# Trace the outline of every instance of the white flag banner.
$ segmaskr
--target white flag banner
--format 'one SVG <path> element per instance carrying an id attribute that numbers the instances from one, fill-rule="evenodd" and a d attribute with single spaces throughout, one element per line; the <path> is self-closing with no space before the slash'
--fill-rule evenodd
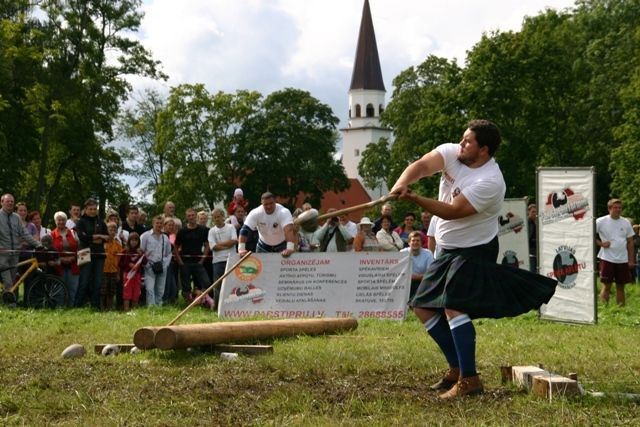
<path id="1" fill-rule="evenodd" d="M 280 254 L 268 253 L 254 253 L 223 280 L 218 311 L 219 318 L 239 318 L 253 316 L 263 316 L 279 318 L 332 317 L 373 318 L 396 320 L 404 320 L 406 313 L 411 275 L 411 262 L 408 253 L 392 252 L 344 252 L 340 253 L 294 253 L 290 258 L 283 258 Z M 241 258 L 237 254 L 228 259 L 227 268 L 231 267 Z"/>
<path id="2" fill-rule="evenodd" d="M 595 172 L 593 168 L 537 168 L 537 198 L 538 218 L 539 272 L 559 281 L 555 294 L 549 302 L 541 307 L 541 317 L 547 319 L 583 323 L 596 323 L 597 319 L 594 240 L 595 236 L 594 204 L 595 200 Z"/>
<path id="3" fill-rule="evenodd" d="M 528 238 L 528 224 L 526 212 L 527 206 L 526 198 L 520 199 L 505 199 L 503 205 L 499 218 L 499 230 L 498 234 L 499 246 L 499 250 L 497 262 L 501 264 L 505 264 L 524 269 L 529 270 L 530 266 Z"/>

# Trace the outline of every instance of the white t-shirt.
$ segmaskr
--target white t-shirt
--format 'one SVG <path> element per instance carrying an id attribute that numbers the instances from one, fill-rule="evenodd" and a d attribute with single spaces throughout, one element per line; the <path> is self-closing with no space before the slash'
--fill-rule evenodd
<path id="1" fill-rule="evenodd" d="M 208 241 L 213 254 L 212 262 L 215 263 L 222 262 L 226 262 L 229 254 L 236 253 L 235 245 L 230 248 L 219 250 L 213 250 L 213 247 L 218 243 L 230 240 L 237 241 L 237 233 L 235 227 L 230 224 L 225 224 L 220 228 L 214 225 L 209 231 L 208 236 Z"/>
<path id="2" fill-rule="evenodd" d="M 470 168 L 459 161 L 458 156 L 461 148 L 459 144 L 449 143 L 438 146 L 435 150 L 443 156 L 444 166 L 441 177 L 439 191 L 439 200 L 450 204 L 458 194 L 462 193 L 477 212 L 467 217 L 453 220 L 438 219 L 435 236 L 438 246 L 446 249 L 472 247 L 490 242 L 498 234 L 498 218 L 504 198 L 506 187 L 503 177 L 498 165 L 493 158 L 479 168 Z"/>
<path id="3" fill-rule="evenodd" d="M 596 231 L 600 237 L 600 241 L 609 241 L 611 244 L 609 248 L 600 248 L 598 254 L 598 258 L 613 263 L 628 263 L 627 239 L 633 237 L 634 233 L 630 223 L 627 219 L 621 217 L 617 219 L 611 219 L 610 214 L 596 219 Z"/>
<path id="4" fill-rule="evenodd" d="M 357 224 L 352 221 L 349 220 L 346 224 L 343 224 L 343 225 L 351 236 L 350 238 L 354 238 L 356 235 L 358 231 Z"/>
<path id="5" fill-rule="evenodd" d="M 268 245 L 273 246 L 281 244 L 285 239 L 284 227 L 293 223 L 292 216 L 288 209 L 276 202 L 273 214 L 267 214 L 262 205 L 252 210 L 246 218 L 244 224 L 253 230 L 258 230 L 260 240 Z"/>

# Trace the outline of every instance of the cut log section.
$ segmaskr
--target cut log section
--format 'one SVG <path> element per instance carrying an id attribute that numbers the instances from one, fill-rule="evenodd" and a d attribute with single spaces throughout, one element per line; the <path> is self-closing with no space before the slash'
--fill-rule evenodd
<path id="1" fill-rule="evenodd" d="M 180 349 L 197 346 L 217 344 L 228 344 L 244 342 L 252 340 L 301 335 L 316 335 L 341 331 L 357 329 L 357 320 L 349 318 L 320 318 L 318 319 L 291 319 L 256 321 L 224 322 L 208 324 L 176 325 L 159 328 L 155 334 L 154 342 L 156 347 L 163 350 Z M 148 338 L 148 332 L 137 334 L 140 330 L 135 334 Z M 135 335 L 134 341 L 138 347 Z"/>
<path id="2" fill-rule="evenodd" d="M 531 391 L 534 394 L 551 399 L 554 397 L 562 397 L 580 395 L 580 392 L 577 381 L 560 375 L 552 374 L 533 375 Z"/>
<path id="3" fill-rule="evenodd" d="M 155 335 L 160 328 L 161 327 L 144 327 L 137 330 L 134 334 L 133 342 L 137 348 L 145 350 L 155 348 L 154 339 L 155 339 Z"/>

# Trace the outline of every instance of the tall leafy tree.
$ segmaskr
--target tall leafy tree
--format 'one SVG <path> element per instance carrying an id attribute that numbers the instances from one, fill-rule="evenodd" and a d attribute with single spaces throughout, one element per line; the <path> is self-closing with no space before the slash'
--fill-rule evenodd
<path id="1" fill-rule="evenodd" d="M 248 189 L 250 196 L 258 199 L 260 193 L 268 190 L 280 197 L 284 198 L 287 205 L 293 207 L 301 192 L 313 203 L 319 205 L 323 193 L 330 190 L 341 191 L 349 186 L 342 164 L 333 156 L 337 139 L 337 128 L 338 120 L 329 106 L 320 102 L 306 91 L 290 88 L 271 93 L 264 101 L 262 114 L 256 115 L 250 124 L 244 150 L 247 160 L 245 164 L 246 170 L 250 172 L 243 182 L 243 188 Z"/>
<path id="2" fill-rule="evenodd" d="M 149 52 L 138 42 L 127 36 L 140 26 L 140 0 L 44 0 L 39 3 L 38 19 L 32 18 L 33 10 L 26 8 L 8 21 L 24 22 L 19 33 L 17 52 L 28 52 L 27 61 L 14 61 L 13 68 L 14 83 L 20 88 L 10 100 L 11 107 L 21 114 L 20 119 L 26 130 L 10 132 L 9 138 L 20 147 L 24 160 L 15 164 L 12 175 L 19 177 L 14 183 L 17 191 L 28 199 L 30 206 L 45 210 L 45 216 L 49 216 L 54 206 L 62 204 L 65 193 L 47 191 L 58 186 L 70 176 L 82 176 L 71 191 L 81 195 L 96 194 L 104 201 L 112 186 L 108 183 L 119 173 L 118 168 L 106 171 L 104 166 L 116 163 L 103 161 L 105 147 L 112 139 L 112 126 L 121 103 L 131 88 L 124 77 L 130 73 L 153 77 L 163 77 Z"/>

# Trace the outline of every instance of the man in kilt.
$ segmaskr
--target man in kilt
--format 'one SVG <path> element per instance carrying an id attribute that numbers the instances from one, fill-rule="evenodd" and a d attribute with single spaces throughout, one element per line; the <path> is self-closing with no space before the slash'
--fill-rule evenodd
<path id="1" fill-rule="evenodd" d="M 439 396 L 444 399 L 483 393 L 483 386 L 476 371 L 475 358 L 475 331 L 471 319 L 485 317 L 498 318 L 518 315 L 539 307 L 550 300 L 557 284 L 555 280 L 506 265 L 497 264 L 498 246 L 498 219 L 505 193 L 505 183 L 499 167 L 493 158 L 501 140 L 499 129 L 492 122 L 485 120 L 471 121 L 459 144 L 452 143 L 440 145 L 407 167 L 390 191 L 401 198 L 412 201 L 439 218 L 435 234 L 436 242 L 442 253 L 429 267 L 410 305 L 446 358 L 449 368 L 443 378 L 430 388 L 443 391 Z M 424 177 L 433 175 L 441 171 L 438 200 L 419 196 L 409 191 L 409 185 Z"/>

